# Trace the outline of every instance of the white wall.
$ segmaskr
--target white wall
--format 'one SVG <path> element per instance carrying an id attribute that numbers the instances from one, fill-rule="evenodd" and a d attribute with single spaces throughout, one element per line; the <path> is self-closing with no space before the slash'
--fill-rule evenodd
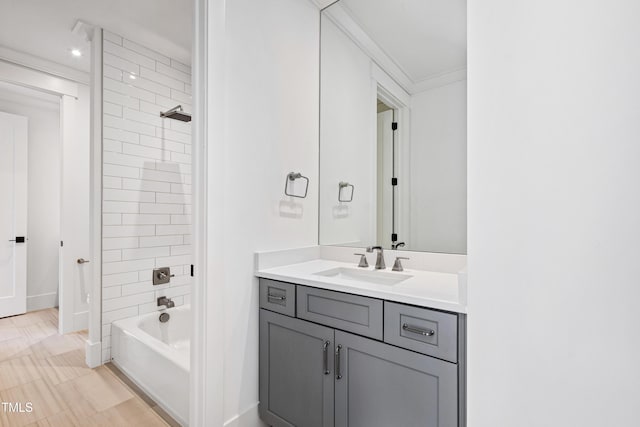
<path id="1" fill-rule="evenodd" d="M 321 52 L 321 125 L 320 176 L 320 244 L 344 244 L 354 246 L 367 246 L 376 244 L 376 112 L 377 87 L 371 76 L 371 59 L 329 18 L 324 13 L 322 17 Z M 338 184 L 341 180 L 355 185 L 353 201 L 348 203 L 338 203 Z"/>
<path id="2" fill-rule="evenodd" d="M 224 192 L 224 199 L 213 198 L 212 202 L 221 221 L 208 223 L 209 230 L 215 230 L 219 239 L 212 243 L 220 248 L 220 253 L 210 253 L 209 257 L 220 257 L 223 271 L 211 271 L 218 279 L 209 282 L 209 292 L 222 292 L 225 307 L 224 338 L 219 350 L 224 352 L 224 418 L 228 425 L 257 425 L 258 379 L 258 282 L 254 275 L 254 251 L 304 246 L 317 244 L 318 130 L 319 10 L 311 2 L 296 0 L 235 0 L 226 3 L 225 93 L 213 96 L 214 101 L 224 103 L 225 120 L 224 135 L 217 135 L 217 128 L 210 128 L 209 150 L 225 159 L 214 173 L 225 177 L 208 182 L 213 194 Z M 300 172 L 311 178 L 307 199 L 291 199 L 283 194 L 284 179 L 290 171 Z M 210 337 L 217 337 L 218 331 L 209 331 Z"/>
<path id="3" fill-rule="evenodd" d="M 58 254 L 60 242 L 60 182 L 61 178 L 60 157 L 61 150 L 60 139 L 60 101 L 58 97 L 7 84 L 0 84 L 0 111 L 28 117 L 28 213 L 27 236 L 29 240 L 27 246 L 27 311 L 58 306 Z"/>
<path id="4" fill-rule="evenodd" d="M 104 36 L 103 103 L 103 287 L 102 291 L 103 361 L 110 361 L 110 343 L 111 321 L 158 310 L 156 299 L 161 296 L 171 297 L 177 306 L 188 302 L 191 289 L 190 266 L 191 260 L 191 124 L 159 117 L 159 112 L 182 104 L 186 111 L 191 111 L 191 68 L 160 53 L 105 31 Z M 152 285 L 152 270 L 159 267 L 169 267 L 175 276 L 168 285 Z"/>
<path id="5" fill-rule="evenodd" d="M 424 251 L 465 254 L 467 249 L 467 194 L 466 190 L 467 170 L 467 88 L 466 79 L 414 94 L 411 99 L 410 170 L 410 248 Z"/>
<path id="6" fill-rule="evenodd" d="M 640 343 L 636 334 L 640 324 L 638 267 L 640 258 L 640 143 L 640 52 L 639 1 L 584 2 L 573 0 L 526 2 L 491 0 L 469 3 L 469 255 L 468 259 L 469 425 L 475 427 L 601 426 L 634 427 L 640 418 L 638 387 L 640 380 Z"/>

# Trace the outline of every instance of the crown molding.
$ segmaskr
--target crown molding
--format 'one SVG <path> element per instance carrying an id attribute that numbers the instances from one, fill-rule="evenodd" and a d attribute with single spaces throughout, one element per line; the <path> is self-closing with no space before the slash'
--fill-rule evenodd
<path id="1" fill-rule="evenodd" d="M 309 0 L 313 3 L 321 10 L 340 0 Z"/>
<path id="2" fill-rule="evenodd" d="M 342 5 L 339 4 L 324 12 L 327 17 L 355 43 L 373 62 L 378 67 L 388 74 L 391 79 L 410 95 L 452 83 L 456 81 L 465 80 L 467 73 L 466 67 L 445 72 L 416 81 L 413 80 L 398 63 L 381 48 L 360 26 L 347 11 Z M 311 0 L 317 4 L 320 2 L 326 2 L 329 0 Z"/>
<path id="3" fill-rule="evenodd" d="M 338 4 L 323 13 L 356 44 L 377 65 L 381 68 L 398 84 L 406 91 L 410 93 L 413 82 L 409 76 L 404 71 L 355 21 L 342 5 Z"/>
<path id="4" fill-rule="evenodd" d="M 422 92 L 453 83 L 458 81 L 467 80 L 467 68 L 450 71 L 431 77 L 424 79 L 413 84 L 411 93 L 414 94 Z"/>

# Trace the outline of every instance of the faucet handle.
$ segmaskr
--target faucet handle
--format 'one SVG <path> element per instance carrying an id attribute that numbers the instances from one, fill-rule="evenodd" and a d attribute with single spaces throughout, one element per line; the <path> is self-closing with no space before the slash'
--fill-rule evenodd
<path id="1" fill-rule="evenodd" d="M 396 257 L 396 259 L 393 266 L 392 271 L 397 271 L 399 272 L 404 271 L 403 267 L 401 263 L 401 260 L 408 260 L 411 258 L 405 257 Z"/>
<path id="2" fill-rule="evenodd" d="M 369 266 L 366 256 L 364 253 L 355 253 L 353 254 L 361 257 L 359 262 L 358 267 L 364 268 L 368 268 Z"/>
<path id="3" fill-rule="evenodd" d="M 403 247 L 405 246 L 405 242 L 396 242 L 391 245 L 393 250 L 398 250 L 398 248 Z"/>

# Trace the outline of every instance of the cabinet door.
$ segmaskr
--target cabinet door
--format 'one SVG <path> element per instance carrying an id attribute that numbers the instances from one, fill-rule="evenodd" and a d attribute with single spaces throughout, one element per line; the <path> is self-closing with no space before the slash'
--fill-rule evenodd
<path id="1" fill-rule="evenodd" d="M 270 426 L 321 427 L 332 427 L 334 423 L 334 381 L 333 370 L 334 364 L 333 351 L 334 329 L 260 309 L 260 416 Z"/>
<path id="2" fill-rule="evenodd" d="M 414 352 L 336 330 L 335 335 L 336 346 L 335 353 L 335 423 L 336 427 L 457 427 L 457 365 Z"/>

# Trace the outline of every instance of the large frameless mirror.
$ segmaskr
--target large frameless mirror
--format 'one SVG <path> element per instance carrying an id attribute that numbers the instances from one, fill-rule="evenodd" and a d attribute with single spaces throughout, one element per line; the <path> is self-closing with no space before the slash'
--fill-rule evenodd
<path id="1" fill-rule="evenodd" d="M 319 240 L 321 245 L 365 246 L 377 245 L 407 250 L 463 254 L 466 250 L 466 0 L 437 1 L 432 0 L 341 0 L 322 10 L 321 18 L 321 80 Z"/>

